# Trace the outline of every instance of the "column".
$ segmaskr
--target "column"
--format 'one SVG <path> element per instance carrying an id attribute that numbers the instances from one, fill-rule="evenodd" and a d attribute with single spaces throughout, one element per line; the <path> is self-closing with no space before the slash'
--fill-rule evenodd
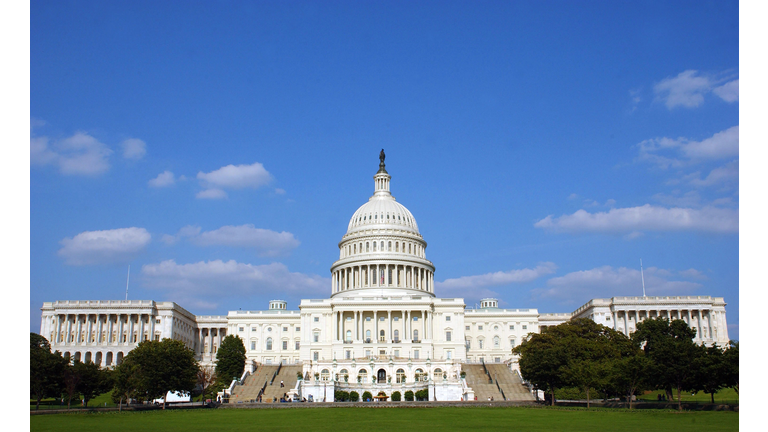
<path id="1" fill-rule="evenodd" d="M 393 340 L 393 331 L 392 326 L 393 328 L 392 310 L 387 310 L 389 325 L 389 332 L 386 339 L 384 340 Z"/>
<path id="2" fill-rule="evenodd" d="M 405 333 L 405 337 L 402 339 L 407 340 L 413 340 L 413 334 L 411 334 L 411 311 L 406 310 L 405 313 L 405 325 L 403 325 L 403 333 Z"/>
<path id="3" fill-rule="evenodd" d="M 216 343 L 217 348 L 221 346 L 222 336 L 222 330 L 225 330 L 225 328 L 217 328 L 217 345 Z"/>
<path id="4" fill-rule="evenodd" d="M 373 314 L 373 318 L 375 322 L 374 327 L 374 332 L 373 339 L 374 343 L 378 343 L 379 339 L 379 326 L 378 311 L 374 309 Z"/>
<path id="5" fill-rule="evenodd" d="M 105 316 L 102 314 L 98 314 L 100 315 L 97 315 L 98 320 L 97 333 L 97 340 L 99 344 L 104 344 L 105 341 L 103 336 L 104 332 L 104 322 L 102 317 Z"/>
<path id="6" fill-rule="evenodd" d="M 198 327 L 198 350 L 202 360 L 202 357 L 204 353 L 204 342 L 203 329 L 202 327 Z"/>
<path id="7" fill-rule="evenodd" d="M 422 312 L 422 328 L 421 339 L 427 339 L 426 328 L 427 330 L 427 325 L 426 320 L 428 312 L 429 311 L 425 310 L 423 311 Z"/>
<path id="8" fill-rule="evenodd" d="M 628 329 L 627 310 L 623 311 L 624 323 L 624 334 L 628 336 L 629 334 Z"/>
<path id="9" fill-rule="evenodd" d="M 143 318 L 144 314 L 138 314 L 139 323 L 138 328 L 139 326 L 137 341 L 139 343 L 143 340 L 144 336 L 145 326 L 144 320 Z"/>

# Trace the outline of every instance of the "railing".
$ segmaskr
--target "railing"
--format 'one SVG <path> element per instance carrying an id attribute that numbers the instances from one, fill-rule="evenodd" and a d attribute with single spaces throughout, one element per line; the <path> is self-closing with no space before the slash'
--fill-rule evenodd
<path id="1" fill-rule="evenodd" d="M 421 343 L 421 340 L 417 339 L 412 340 L 413 343 Z"/>
<path id="2" fill-rule="evenodd" d="M 497 388 L 502 395 L 503 399 L 504 400 L 506 401 L 507 400 L 505 395 L 503 391 L 500 387 L 497 379 L 495 382 L 497 386 Z"/>
<path id="3" fill-rule="evenodd" d="M 350 340 L 344 340 L 343 343 L 346 344 L 351 344 L 354 342 Z"/>
<path id="4" fill-rule="evenodd" d="M 482 362 L 483 369 L 489 380 L 489 384 L 493 384 L 493 380 L 489 372 L 486 367 L 484 360 L 480 361 Z"/>
<path id="5" fill-rule="evenodd" d="M 282 362 L 280 362 L 280 363 L 277 370 L 274 372 L 270 382 L 270 386 L 273 385 L 274 381 L 276 377 L 279 373 L 282 367 Z"/>

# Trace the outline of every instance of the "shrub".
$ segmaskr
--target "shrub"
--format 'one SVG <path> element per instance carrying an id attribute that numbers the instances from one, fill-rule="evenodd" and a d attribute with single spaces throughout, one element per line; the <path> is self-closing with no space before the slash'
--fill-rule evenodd
<path id="1" fill-rule="evenodd" d="M 363 401 L 368 401 L 372 400 L 372 395 L 370 392 L 366 391 L 362 394 Z"/>
<path id="2" fill-rule="evenodd" d="M 427 401 L 429 398 L 428 389 L 424 389 L 417 391 L 415 394 L 416 399 L 420 401 Z"/>
<path id="3" fill-rule="evenodd" d="M 409 390 L 405 392 L 404 396 L 406 401 L 413 401 L 414 399 L 414 395 L 413 391 Z M 394 394 L 393 392 L 393 396 L 394 398 Z"/>
<path id="4" fill-rule="evenodd" d="M 461 378 L 466 378 L 466 372 L 464 371 L 462 371 L 460 375 Z"/>
<path id="5" fill-rule="evenodd" d="M 359 393 L 355 392 L 357 391 L 353 391 L 349 393 L 349 400 L 353 402 L 357 402 L 359 399 Z"/>
<path id="6" fill-rule="evenodd" d="M 394 401 L 401 401 L 401 393 L 398 391 L 396 391 L 391 394 L 391 400 Z"/>
<path id="7" fill-rule="evenodd" d="M 349 400 L 350 396 L 349 392 L 348 392 L 341 390 L 336 390 L 334 393 L 334 398 L 336 402 L 344 402 Z"/>

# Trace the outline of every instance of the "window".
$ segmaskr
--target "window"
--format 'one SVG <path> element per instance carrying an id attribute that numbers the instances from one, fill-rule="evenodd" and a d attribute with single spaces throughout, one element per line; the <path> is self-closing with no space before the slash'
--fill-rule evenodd
<path id="1" fill-rule="evenodd" d="M 445 337 L 446 335 L 446 341 L 451 341 L 451 333 L 450 331 L 446 331 Z"/>
<path id="2" fill-rule="evenodd" d="M 351 342 L 352 340 L 352 334 L 351 330 L 347 330 L 346 333 L 346 340 L 347 342 Z"/>
<path id="3" fill-rule="evenodd" d="M 266 350 L 268 351 L 272 350 L 272 338 L 268 338 L 266 342 Z"/>
<path id="4" fill-rule="evenodd" d="M 395 252 L 399 252 L 399 243 L 396 242 L 395 245 Z"/>
<path id="5" fill-rule="evenodd" d="M 319 317 L 314 317 L 313 321 L 315 322 L 319 322 Z"/>
<path id="6" fill-rule="evenodd" d="M 330 377 L 330 373 L 328 369 L 323 369 L 321 372 L 320 376 L 322 381 L 328 381 Z"/>
<path id="7" fill-rule="evenodd" d="M 385 321 L 385 317 L 380 317 L 380 321 L 382 322 Z"/>
<path id="8" fill-rule="evenodd" d="M 319 332 L 314 332 L 313 337 L 313 341 L 315 342 L 319 342 Z"/>
<path id="9" fill-rule="evenodd" d="M 256 343 L 257 342 L 253 341 L 251 343 L 251 350 L 256 350 Z"/>
<path id="10" fill-rule="evenodd" d="M 362 369 L 358 372 L 358 376 L 363 383 L 367 382 L 367 377 L 368 377 L 366 369 Z"/>
<path id="11" fill-rule="evenodd" d="M 451 321 L 451 317 L 450 316 L 446 316 L 446 321 Z"/>
<path id="12" fill-rule="evenodd" d="M 494 326 L 494 331 L 498 331 L 499 327 L 498 326 Z"/>
<path id="13" fill-rule="evenodd" d="M 252 327 L 251 330 L 252 332 L 256 332 L 257 330 L 257 328 L 256 327 Z"/>
<path id="14" fill-rule="evenodd" d="M 514 325 L 510 325 L 509 328 L 510 330 L 514 330 Z"/>
<path id="15" fill-rule="evenodd" d="M 398 369 L 396 372 L 396 383 L 401 383 L 405 382 L 405 373 L 403 369 Z"/>
<path id="16" fill-rule="evenodd" d="M 484 340 L 480 339 L 479 341 L 478 339 L 478 344 L 480 349 L 483 349 L 484 345 Z"/>
<path id="17" fill-rule="evenodd" d="M 300 348 L 300 341 L 296 340 L 298 341 L 295 341 L 295 350 L 299 350 Z"/>
<path id="18" fill-rule="evenodd" d="M 394 339 L 395 341 L 399 341 L 399 330 L 394 330 L 393 335 L 394 333 Z"/>
<path id="19" fill-rule="evenodd" d="M 295 329 L 295 331 L 298 331 L 296 332 L 300 331 L 300 327 L 298 326 L 296 326 Z"/>
<path id="20" fill-rule="evenodd" d="M 390 251 L 391 253 L 392 249 L 392 242 L 390 242 L 392 241 L 388 242 L 388 246 L 387 251 Z"/>
<path id="21" fill-rule="evenodd" d="M 366 341 L 370 341 L 371 335 L 371 330 L 366 330 L 366 335 L 365 333 Z"/>
<path id="22" fill-rule="evenodd" d="M 514 348 L 516 343 L 515 339 L 511 339 L 510 341 L 510 345 L 513 349 Z"/>
<path id="23" fill-rule="evenodd" d="M 314 361 L 318 361 L 319 359 L 319 352 L 315 351 L 314 353 L 313 351 L 313 359 Z"/>
<path id="24" fill-rule="evenodd" d="M 283 327 L 282 330 L 283 332 L 287 332 L 288 331 L 288 327 Z"/>
<path id="25" fill-rule="evenodd" d="M 452 351 L 447 351 L 446 353 L 446 357 L 448 360 L 452 359 Z"/>
<path id="26" fill-rule="evenodd" d="M 283 341 L 282 344 L 282 350 L 287 350 L 288 345 L 288 341 Z"/>
<path id="27" fill-rule="evenodd" d="M 500 339 L 498 336 L 494 336 L 493 340 L 494 348 L 496 349 L 500 348 Z"/>
<path id="28" fill-rule="evenodd" d="M 400 356 L 400 351 L 398 350 L 394 350 L 394 357 L 396 357 L 396 358 Z"/>
<path id="29" fill-rule="evenodd" d="M 528 329 L 527 328 L 527 325 L 523 325 L 522 328 L 524 330 Z"/>
<path id="30" fill-rule="evenodd" d="M 413 317 L 413 321 L 418 321 L 418 317 Z"/>
<path id="31" fill-rule="evenodd" d="M 380 330 L 380 341 L 383 342 L 385 341 L 385 332 L 384 330 Z"/>
<path id="32" fill-rule="evenodd" d="M 365 320 L 366 322 L 370 322 L 371 321 L 371 317 L 366 317 Z"/>
<path id="33" fill-rule="evenodd" d="M 399 321 L 399 317 L 394 317 L 394 321 Z"/>
<path id="34" fill-rule="evenodd" d="M 365 352 L 365 356 L 368 357 L 372 356 L 371 355 L 371 351 L 370 350 L 366 350 Z"/>
<path id="35" fill-rule="evenodd" d="M 433 375 L 435 380 L 437 380 L 440 378 L 442 378 L 443 373 L 441 369 L 440 368 L 436 368 L 434 371 Z"/>
<path id="36" fill-rule="evenodd" d="M 471 349 L 471 341 L 470 339 L 466 339 L 465 342 L 465 346 L 467 350 Z"/>
<path id="37" fill-rule="evenodd" d="M 373 250 L 374 252 L 377 251 L 377 243 L 375 242 L 373 242 Z"/>
<path id="38" fill-rule="evenodd" d="M 238 330 L 239 332 L 243 332 L 244 331 L 244 327 L 239 327 Z"/>
<path id="39" fill-rule="evenodd" d="M 160 318 L 159 320 L 158 318 L 156 321 L 156 324 L 160 324 L 161 322 Z"/>
<path id="40" fill-rule="evenodd" d="M 416 341 L 420 340 L 419 339 L 418 334 L 418 330 L 413 330 L 413 339 Z"/>
<path id="41" fill-rule="evenodd" d="M 266 329 L 268 330 L 266 331 L 271 332 L 272 330 L 272 328 L 270 327 Z"/>
<path id="42" fill-rule="evenodd" d="M 369 242 L 366 242 L 366 252 L 369 252 Z"/>
<path id="43" fill-rule="evenodd" d="M 495 357 L 495 363 L 500 363 L 501 361 L 500 362 L 500 357 Z"/>
<path id="44" fill-rule="evenodd" d="M 384 243 L 382 240 L 380 243 L 380 250 L 383 251 L 384 251 Z"/>
<path id="45" fill-rule="evenodd" d="M 469 331 L 470 330 L 470 326 L 468 324 L 465 328 L 465 330 Z"/>
<path id="46" fill-rule="evenodd" d="M 414 359 L 419 359 L 419 350 L 414 350 Z"/>
<path id="47" fill-rule="evenodd" d="M 346 350 L 345 354 L 345 358 L 347 359 L 351 359 L 351 352 L 350 350 Z"/>
<path id="48" fill-rule="evenodd" d="M 478 328 L 478 330 L 483 330 L 483 326 L 481 325 L 479 325 Z"/>

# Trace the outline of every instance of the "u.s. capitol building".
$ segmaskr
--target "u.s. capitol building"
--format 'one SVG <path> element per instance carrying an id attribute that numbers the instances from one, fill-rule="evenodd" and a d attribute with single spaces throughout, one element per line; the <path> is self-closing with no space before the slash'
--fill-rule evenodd
<path id="1" fill-rule="evenodd" d="M 299 367 L 304 378 L 303 395 L 313 394 L 315 400 L 332 400 L 333 392 L 327 389 L 351 387 L 390 394 L 395 385 L 413 391 L 428 387 L 433 400 L 459 400 L 471 398 L 474 392 L 461 377 L 462 366 L 476 363 L 503 364 L 514 370 L 518 365 L 510 350 L 530 334 L 574 318 L 588 318 L 629 335 L 643 319 L 658 317 L 681 318 L 696 330 L 697 343 L 725 345 L 728 340 L 724 298 L 706 296 L 628 297 L 593 299 L 571 313 L 541 314 L 535 309 L 499 309 L 497 299 L 482 299 L 476 309 L 467 309 L 463 298 L 437 298 L 434 288 L 435 265 L 426 258 L 427 245 L 411 212 L 392 196 L 382 153 L 373 195 L 353 215 L 339 244 L 339 259 L 331 265 L 331 289 L 330 298 L 301 300 L 298 310 L 289 310 L 286 301 L 272 300 L 267 310 L 230 312 L 225 316 L 196 316 L 175 303 L 138 300 L 124 301 L 59 301 L 43 303 L 41 334 L 49 340 L 52 348 L 72 357 L 106 366 L 118 365 L 124 356 L 142 340 L 170 338 L 183 341 L 205 365 L 214 363 L 218 346 L 225 335 L 238 335 L 244 342 L 247 356 L 246 371 L 254 371 L 258 365 L 290 364 Z"/>

